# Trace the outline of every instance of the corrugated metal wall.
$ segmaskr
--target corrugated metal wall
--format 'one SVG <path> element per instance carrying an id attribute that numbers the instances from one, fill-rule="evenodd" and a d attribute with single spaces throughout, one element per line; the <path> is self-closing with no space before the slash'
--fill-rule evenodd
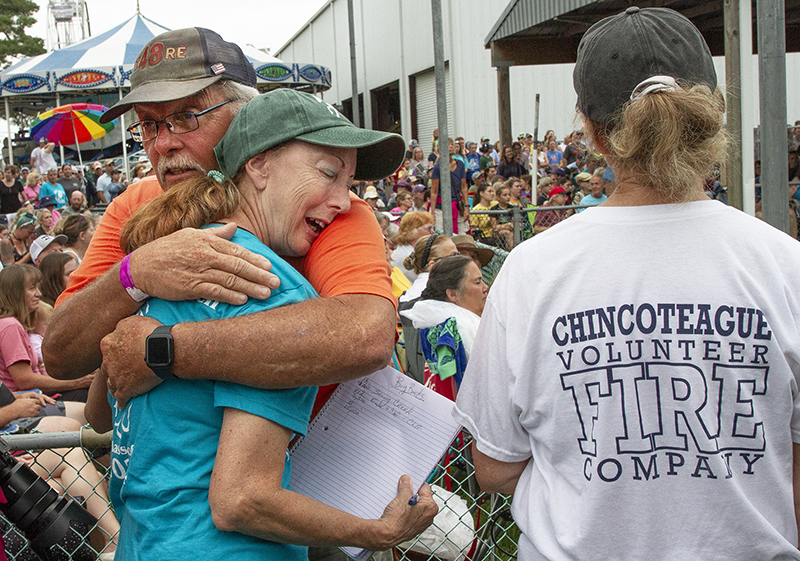
<path id="1" fill-rule="evenodd" d="M 359 80 L 359 92 L 364 93 L 398 79 L 401 84 L 401 131 L 407 140 L 411 140 L 411 101 L 407 85 L 410 76 L 427 71 L 434 66 L 430 0 L 354 0 Z M 489 51 L 483 47 L 483 40 L 506 7 L 500 2 L 482 2 L 478 0 L 443 1 L 445 55 L 448 60 L 452 92 L 450 125 L 451 133 L 475 141 L 485 134 L 494 140 L 499 137 L 496 72 L 491 66 Z M 575 123 L 576 96 L 572 87 L 572 64 L 531 67 L 514 67 L 510 69 L 512 128 L 514 137 L 521 132 L 534 132 L 534 100 L 537 93 L 541 95 L 539 130 L 554 129 L 561 138 L 579 123 Z M 336 104 L 351 97 L 346 0 L 335 0 L 301 33 L 275 56 L 287 61 L 309 61 L 329 67 L 333 75 L 333 88 L 324 94 L 326 101 Z M 800 53 L 788 53 L 787 58 L 787 77 L 788 123 L 800 119 Z M 716 58 L 720 84 L 724 84 L 724 60 Z M 743 86 L 753 88 L 756 113 L 758 109 L 758 82 Z M 556 0 L 543 0 L 542 9 L 557 9 Z M 430 142 L 430 135 L 419 129 L 420 143 Z M 370 111 L 366 110 L 367 126 L 371 123 Z M 369 67 L 363 64 L 366 51 Z M 363 24 L 371 30 L 362 33 Z M 387 7 L 383 12 L 374 5 Z M 757 62 L 753 71 L 757 77 Z"/>
<path id="2" fill-rule="evenodd" d="M 432 151 L 432 133 L 438 126 L 437 122 L 438 118 L 434 69 L 415 75 L 416 85 L 416 108 L 418 140 L 426 155 Z M 448 104 L 447 118 L 449 123 L 454 123 L 453 112 L 452 91 L 449 68 L 446 68 L 446 93 Z M 453 125 L 448 126 L 448 135 L 451 139 L 455 137 Z"/>

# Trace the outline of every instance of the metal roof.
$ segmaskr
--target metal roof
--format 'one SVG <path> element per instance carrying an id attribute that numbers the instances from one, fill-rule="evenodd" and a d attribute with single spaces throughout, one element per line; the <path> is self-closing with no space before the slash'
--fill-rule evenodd
<path id="1" fill-rule="evenodd" d="M 490 42 L 508 37 L 517 34 L 542 23 L 597 1 L 598 0 L 512 0 L 506 8 L 485 39 L 484 44 L 488 47 Z"/>
<path id="2" fill-rule="evenodd" d="M 495 67 L 531 64 L 565 63 L 574 62 L 579 41 L 589 27 L 605 17 L 619 13 L 633 5 L 641 7 L 667 7 L 680 12 L 692 21 L 704 36 L 713 55 L 724 55 L 724 0 L 511 0 L 483 42 L 492 52 L 492 63 Z M 786 36 L 786 52 L 800 52 L 800 0 L 785 0 Z M 755 0 L 752 0 L 754 50 L 757 44 L 755 18 L 756 11 Z"/>

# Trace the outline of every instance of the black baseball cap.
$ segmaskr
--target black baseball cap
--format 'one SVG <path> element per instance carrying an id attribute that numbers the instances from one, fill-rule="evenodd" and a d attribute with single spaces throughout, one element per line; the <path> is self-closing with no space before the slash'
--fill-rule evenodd
<path id="1" fill-rule="evenodd" d="M 101 116 L 100 123 L 107 123 L 129 110 L 134 104 L 170 101 L 191 96 L 222 79 L 230 80 L 252 87 L 256 86 L 257 79 L 254 69 L 238 45 L 224 41 L 219 34 L 207 29 L 196 27 L 166 32 L 152 39 L 138 55 L 131 77 L 131 91 Z"/>
<path id="2" fill-rule="evenodd" d="M 591 120 L 609 123 L 613 121 L 616 113 L 629 100 L 634 89 L 643 81 L 654 76 L 670 76 L 682 86 L 704 84 L 714 91 L 718 83 L 710 51 L 698 29 L 683 15 L 671 9 L 629 7 L 625 12 L 603 19 L 591 27 L 584 35 L 579 44 L 572 82 L 577 94 L 578 109 Z"/>

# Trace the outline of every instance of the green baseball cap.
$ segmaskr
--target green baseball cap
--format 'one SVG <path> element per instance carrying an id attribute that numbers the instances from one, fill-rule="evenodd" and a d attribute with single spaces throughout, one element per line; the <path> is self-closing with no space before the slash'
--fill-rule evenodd
<path id="1" fill-rule="evenodd" d="M 221 170 L 228 177 L 234 177 L 245 163 L 254 156 L 288 141 L 295 139 L 322 146 L 357 149 L 355 179 L 367 181 L 385 178 L 395 172 L 402 163 L 406 148 L 404 139 L 396 134 L 358 128 L 332 106 L 318 97 L 289 89 L 277 89 L 256 97 L 245 104 L 233 120 L 226 133 L 214 150 Z"/>

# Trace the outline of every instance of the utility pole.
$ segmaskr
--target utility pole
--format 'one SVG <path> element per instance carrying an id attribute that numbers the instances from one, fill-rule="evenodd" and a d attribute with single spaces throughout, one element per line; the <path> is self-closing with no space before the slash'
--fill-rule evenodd
<path id="1" fill-rule="evenodd" d="M 437 117 L 439 132 L 439 194 L 441 198 L 442 225 L 444 233 L 450 237 L 453 233 L 453 224 L 451 190 L 450 162 L 447 114 L 446 82 L 443 40 L 443 32 L 441 0 L 431 0 L 432 11 L 436 93 L 437 101 Z M 431 200 L 431 209 L 435 208 L 436 200 Z M 469 201 L 463 201 L 466 206 Z"/>
<path id="2" fill-rule="evenodd" d="M 785 53 L 785 7 L 784 0 L 758 0 L 757 5 L 757 24 L 759 71 L 760 112 L 762 217 L 766 222 L 783 231 L 788 233 L 789 229 L 788 202 L 789 196 L 787 170 L 788 166 L 787 135 L 786 129 L 787 113 Z"/>
<path id="3" fill-rule="evenodd" d="M 352 89 L 352 121 L 358 128 L 360 125 L 360 111 L 358 91 L 357 80 L 356 46 L 355 41 L 355 30 L 354 19 L 353 0 L 347 0 L 350 52 L 351 81 Z"/>

